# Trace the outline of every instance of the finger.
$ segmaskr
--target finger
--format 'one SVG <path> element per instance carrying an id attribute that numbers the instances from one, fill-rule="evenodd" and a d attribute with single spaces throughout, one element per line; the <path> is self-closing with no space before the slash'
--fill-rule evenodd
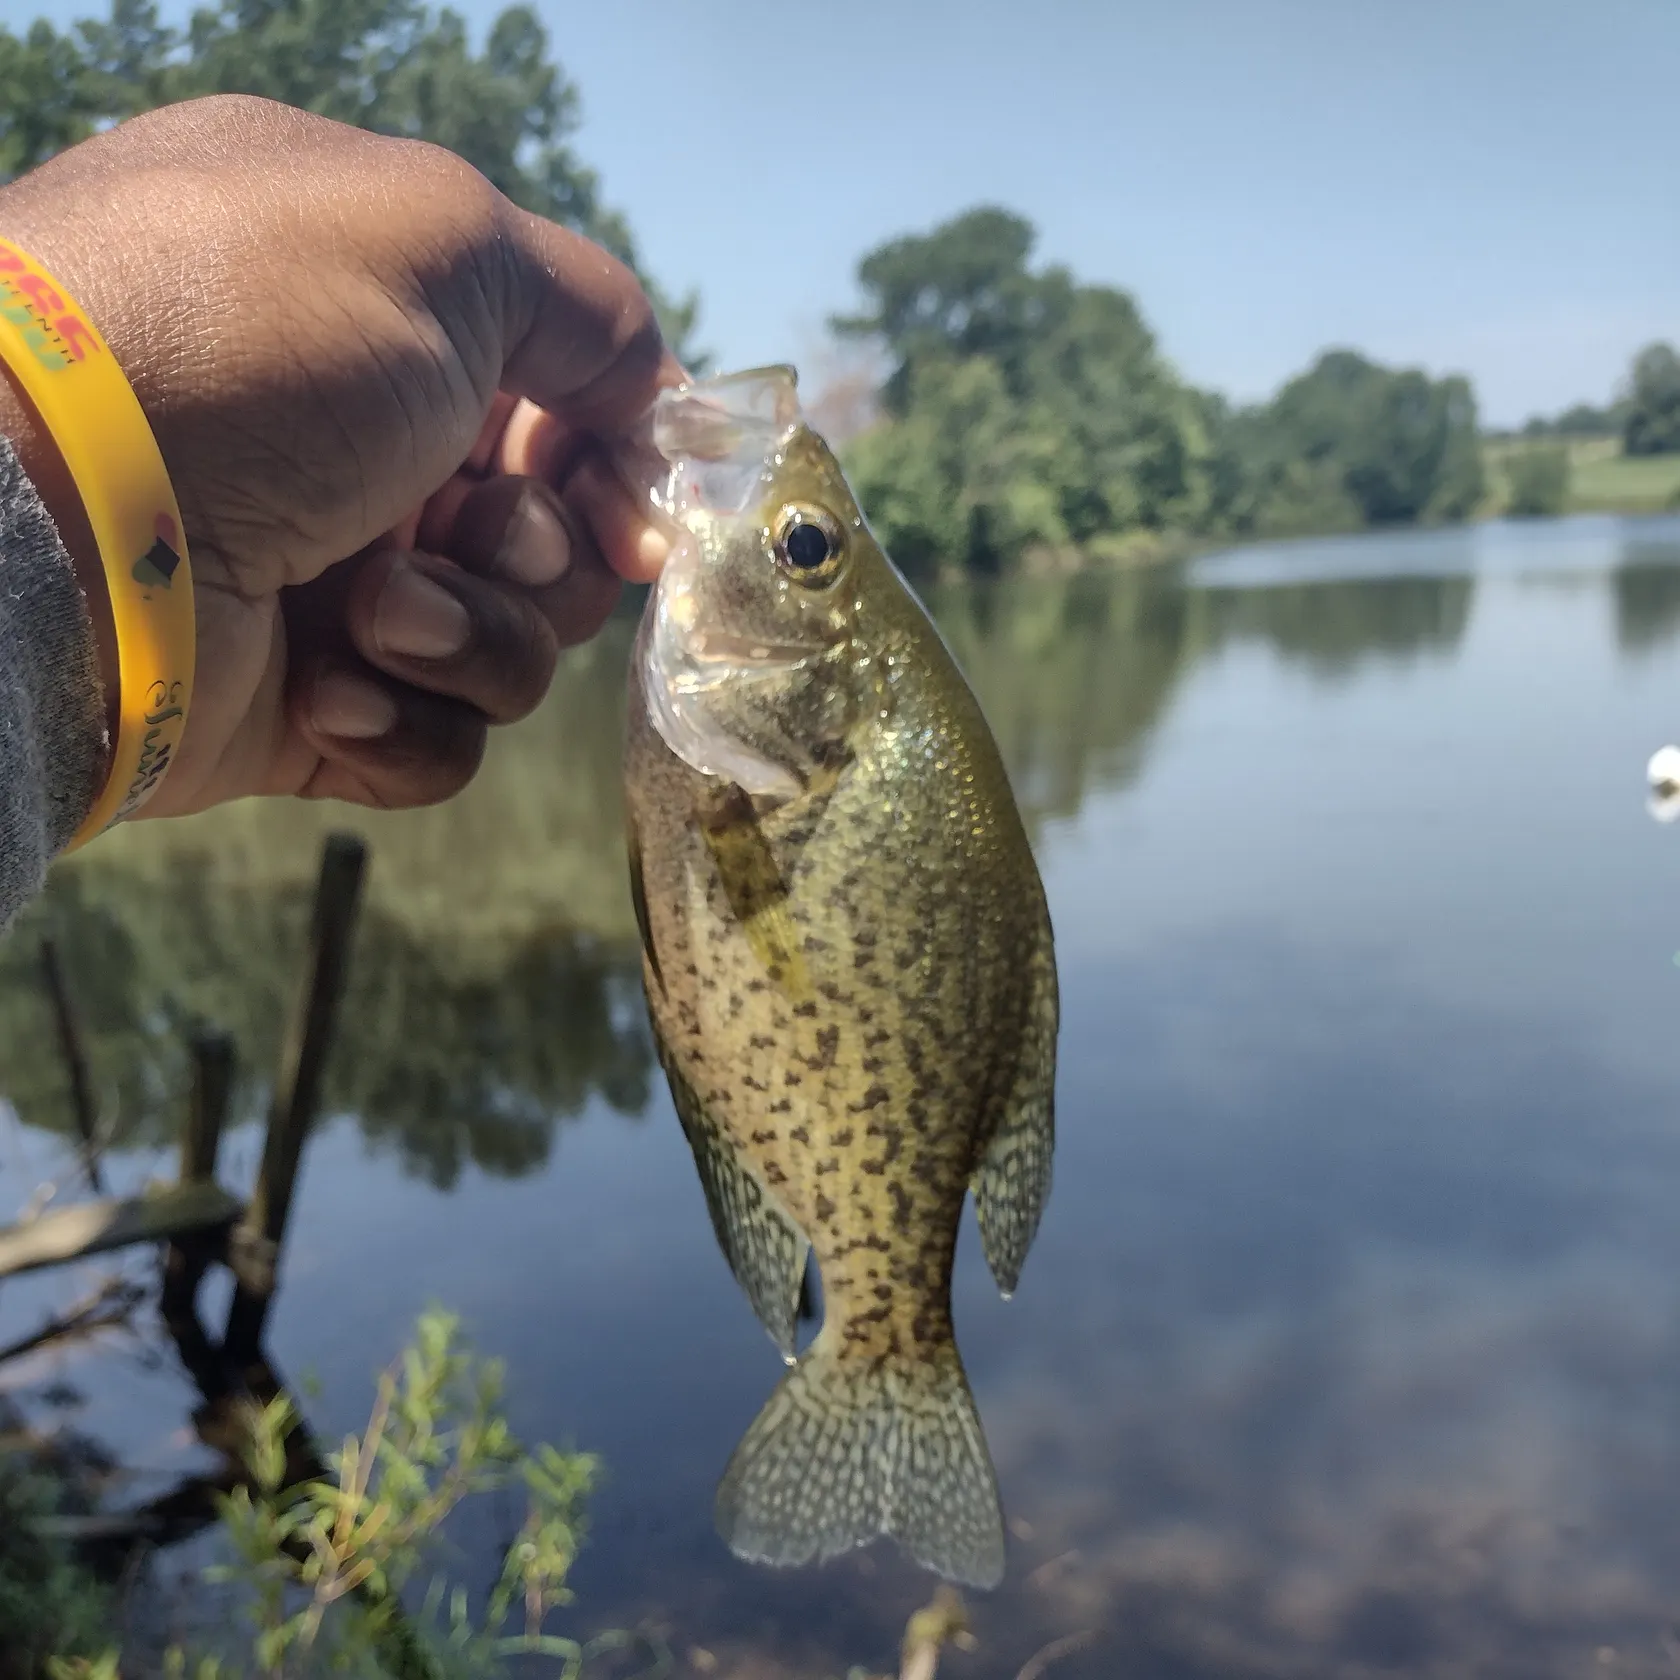
<path id="1" fill-rule="evenodd" d="M 603 555 L 589 527 L 573 516 L 547 487 L 535 481 L 508 477 L 485 481 L 462 504 L 445 550 L 447 557 L 470 572 L 529 590 L 529 599 L 550 624 L 560 648 L 574 646 L 598 633 L 622 593 L 620 578 Z"/>
<path id="2" fill-rule="evenodd" d="M 516 397 L 506 391 L 498 391 L 492 402 L 489 413 L 465 464 L 467 469 L 477 475 L 482 475 L 489 471 L 499 446 L 502 433 L 518 402 Z"/>
<path id="3" fill-rule="evenodd" d="M 504 201 L 501 223 L 509 256 L 503 388 L 552 412 L 563 412 L 578 426 L 608 435 L 630 425 L 652 402 L 664 367 L 666 351 L 650 301 L 628 267 L 588 240 Z"/>
<path id="4" fill-rule="evenodd" d="M 437 553 L 445 552 L 461 507 L 481 481 L 457 472 L 426 501 L 417 520 L 411 537 L 407 542 L 391 541 L 377 546 Z"/>
<path id="5" fill-rule="evenodd" d="M 305 797 L 332 798 L 376 808 L 407 808 L 438 803 L 458 793 L 473 777 L 483 759 L 487 734 L 486 718 L 472 706 L 388 680 L 348 655 L 311 664 L 296 673 L 290 703 L 294 724 L 319 754 L 319 763 L 299 791 Z"/>
<path id="6" fill-rule="evenodd" d="M 652 521 L 650 511 L 633 498 L 627 485 L 599 453 L 591 453 L 582 460 L 566 484 L 563 500 L 571 513 L 588 526 L 612 568 L 629 582 L 652 582 L 669 556 L 669 539 Z"/>
<path id="7" fill-rule="evenodd" d="M 348 595 L 345 621 L 353 647 L 372 668 L 410 686 L 467 703 L 494 723 L 510 723 L 529 714 L 547 693 L 560 647 L 553 626 L 526 591 L 477 577 L 447 560 L 427 554 L 386 552 L 368 555 Z"/>

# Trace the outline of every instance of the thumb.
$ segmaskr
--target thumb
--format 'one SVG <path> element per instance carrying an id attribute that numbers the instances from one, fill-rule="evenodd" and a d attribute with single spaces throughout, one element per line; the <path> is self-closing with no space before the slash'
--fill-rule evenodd
<path id="1" fill-rule="evenodd" d="M 671 382 L 676 363 L 668 356 L 651 303 L 629 267 L 591 241 L 507 203 L 502 245 L 509 257 L 504 308 L 504 370 L 501 387 L 552 413 L 563 414 L 571 427 L 609 437 L 625 430 L 645 413 L 661 384 Z"/>

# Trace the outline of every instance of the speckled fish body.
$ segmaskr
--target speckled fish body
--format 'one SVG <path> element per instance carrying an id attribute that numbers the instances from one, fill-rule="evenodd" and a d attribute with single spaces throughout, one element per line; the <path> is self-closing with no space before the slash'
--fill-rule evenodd
<path id="1" fill-rule="evenodd" d="M 738 1447 L 718 1491 L 718 1527 L 739 1555 L 779 1565 L 812 1562 L 891 1533 L 919 1563 L 967 1584 L 993 1585 L 1003 1574 L 1003 1535 L 993 1470 L 953 1336 L 949 1282 L 964 1199 L 974 1189 L 985 1255 L 1002 1290 L 1012 1292 L 1049 1190 L 1057 997 L 1051 930 L 1042 887 L 1000 756 L 976 700 L 922 608 L 874 541 L 830 451 L 800 418 L 791 369 L 702 383 L 663 398 L 654 433 L 671 471 L 656 495 L 680 537 L 642 624 L 631 680 L 626 775 L 632 885 L 644 944 L 645 984 L 660 1053 L 725 1257 L 769 1332 L 790 1362 L 808 1246 L 822 1281 L 823 1325 Z"/>

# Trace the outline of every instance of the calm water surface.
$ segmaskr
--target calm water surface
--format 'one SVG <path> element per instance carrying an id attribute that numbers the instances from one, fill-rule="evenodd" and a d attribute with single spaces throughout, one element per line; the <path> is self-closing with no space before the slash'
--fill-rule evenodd
<path id="1" fill-rule="evenodd" d="M 978 1653 L 950 1660 L 955 1680 L 1009 1678 L 1044 1640 L 1094 1626 L 1106 1642 L 1057 1666 L 1056 1677 L 1680 1674 L 1680 833 L 1645 812 L 1643 762 L 1680 731 L 1680 522 L 1573 522 L 1248 550 L 1199 562 L 1185 575 L 1035 585 L 940 599 L 940 618 L 982 693 L 1029 811 L 1059 933 L 1064 999 L 1056 1192 L 1017 1300 L 997 1301 L 969 1229 L 959 1259 L 956 1319 L 1015 1529 L 1008 1583 L 977 1609 Z M 620 626 L 566 670 L 551 707 L 503 741 L 470 797 L 432 814 L 371 821 L 374 881 L 328 1122 L 309 1151 L 271 1344 L 282 1369 L 320 1379 L 308 1411 L 328 1439 L 365 1417 L 372 1376 L 429 1301 L 458 1309 L 481 1348 L 506 1356 L 516 1427 L 600 1451 L 609 1469 L 576 1583 L 581 1627 L 655 1617 L 675 1639 L 765 1676 L 884 1664 L 926 1584 L 882 1549 L 814 1572 L 778 1576 L 736 1564 L 710 1531 L 712 1486 L 780 1368 L 713 1246 L 692 1166 L 649 1055 L 616 840 L 618 698 L 627 632 Z M 236 1026 L 253 1070 L 242 1099 L 254 1113 L 299 949 L 304 883 L 327 812 L 244 809 L 187 824 L 137 826 L 74 863 L 2 957 L 0 1208 L 61 1166 L 65 1111 L 30 978 L 31 938 L 56 927 L 93 1023 L 102 1088 L 128 1142 L 112 1171 L 133 1182 L 173 1134 L 180 1021 L 202 1011 Z M 135 1467 L 128 1498 L 189 1463 L 190 1392 L 171 1367 L 122 1346 L 15 1369 L 26 1396 L 67 1379 L 83 1398 L 67 1415 Z M 57 1276 L 0 1290 L 0 1343 L 87 1280 Z M 228 1177 L 245 1183 L 256 1147 L 249 1127 L 229 1146 Z"/>

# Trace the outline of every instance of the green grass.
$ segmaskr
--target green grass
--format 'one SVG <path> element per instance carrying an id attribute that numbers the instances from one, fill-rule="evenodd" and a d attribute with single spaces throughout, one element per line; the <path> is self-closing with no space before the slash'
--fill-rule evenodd
<path id="1" fill-rule="evenodd" d="M 1628 457 L 1616 452 L 1572 460 L 1570 505 L 1582 509 L 1604 509 L 1633 512 L 1653 512 L 1680 506 L 1680 454 L 1638 457 Z"/>
<path id="2" fill-rule="evenodd" d="M 1587 438 L 1569 440 L 1570 471 L 1567 512 L 1597 511 L 1642 514 L 1680 508 L 1680 452 L 1643 458 L 1622 455 L 1618 438 Z M 1496 517 L 1506 505 L 1509 481 L 1505 465 L 1512 456 L 1532 447 L 1546 447 L 1552 440 L 1498 439 L 1483 443 L 1489 493 L 1482 511 Z"/>

